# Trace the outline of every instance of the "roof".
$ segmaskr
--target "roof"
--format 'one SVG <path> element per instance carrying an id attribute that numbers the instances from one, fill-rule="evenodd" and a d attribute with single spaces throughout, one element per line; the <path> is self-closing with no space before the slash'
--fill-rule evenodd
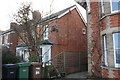
<path id="1" fill-rule="evenodd" d="M 43 40 L 42 42 L 41 40 L 41 45 L 53 45 L 53 42 L 50 40 Z"/>
<path id="2" fill-rule="evenodd" d="M 80 5 L 85 9 L 87 8 L 87 4 L 89 4 L 85 1 L 87 0 L 73 0 L 76 2 Z"/>
<path id="3" fill-rule="evenodd" d="M 86 26 L 86 23 L 82 15 L 76 5 L 72 5 L 74 6 L 71 6 L 65 9 L 50 15 L 51 16 L 49 16 L 45 18 L 44 18 L 37 23 L 42 24 L 45 22 L 47 22 L 55 19 L 60 18 L 69 12 L 76 8 L 80 16 L 85 24 Z"/>
<path id="4" fill-rule="evenodd" d="M 17 47 L 25 47 L 29 46 L 29 43 L 22 43 L 16 46 Z"/>
<path id="5" fill-rule="evenodd" d="M 60 11 L 50 15 L 50 16 L 47 17 L 42 19 L 41 22 L 44 21 L 42 22 L 47 21 L 51 19 L 56 18 L 57 18 L 57 17 L 65 12 L 71 8 L 75 6 L 74 4 L 73 6 L 72 6 Z"/>
<path id="6" fill-rule="evenodd" d="M 2 45 L 2 49 L 8 49 L 10 47 L 7 45 Z"/>
<path id="7" fill-rule="evenodd" d="M 14 30 L 12 29 L 8 29 L 8 30 L 1 32 L 0 36 L 1 35 L 3 35 L 12 31 Z"/>
<path id="8" fill-rule="evenodd" d="M 53 45 L 53 42 L 50 40 L 42 40 L 41 43 L 41 45 Z M 28 43 L 22 43 L 16 46 L 17 47 L 26 47 L 31 45 Z"/>

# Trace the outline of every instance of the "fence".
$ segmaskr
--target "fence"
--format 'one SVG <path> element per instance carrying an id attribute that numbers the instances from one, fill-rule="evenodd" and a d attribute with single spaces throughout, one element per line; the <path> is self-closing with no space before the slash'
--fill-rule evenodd
<path id="1" fill-rule="evenodd" d="M 84 71 L 88 70 L 87 69 L 87 54 L 73 51 L 64 51 L 60 53 L 53 58 L 49 61 L 48 61 L 46 65 L 50 65 L 50 62 L 52 67 L 49 69 L 49 72 L 54 73 L 56 70 L 56 74 L 59 74 L 64 72 L 66 74 L 77 72 Z"/>

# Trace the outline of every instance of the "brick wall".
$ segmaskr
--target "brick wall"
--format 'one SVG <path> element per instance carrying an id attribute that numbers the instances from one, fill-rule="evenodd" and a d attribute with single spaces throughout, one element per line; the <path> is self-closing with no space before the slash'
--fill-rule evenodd
<path id="1" fill-rule="evenodd" d="M 4 44 L 4 36 L 2 36 L 2 44 Z"/>
<path id="2" fill-rule="evenodd" d="M 49 25 L 49 40 L 50 40 L 55 44 L 52 47 L 52 58 L 59 54 L 60 53 L 64 51 L 79 52 L 82 54 L 83 54 L 82 57 L 83 58 L 81 58 L 78 60 L 76 59 L 78 58 L 73 58 L 75 59 L 71 58 L 71 60 L 67 63 L 68 65 L 68 63 L 72 65 L 72 63 L 70 62 L 73 61 L 77 61 L 76 64 L 75 62 L 73 63 L 74 65 L 77 64 L 78 61 L 79 63 L 79 60 L 82 64 L 79 65 L 82 67 L 68 67 L 65 69 L 67 73 L 69 73 L 81 71 L 83 70 L 83 71 L 87 70 L 87 33 L 85 34 L 82 33 L 82 29 L 88 30 L 87 29 L 87 27 L 86 26 L 79 15 L 76 9 L 75 9 L 71 11 L 62 17 L 58 19 L 56 19 L 48 23 L 52 23 L 53 24 Z M 54 25 L 58 30 L 59 31 L 51 31 L 51 29 Z M 82 59 L 84 60 L 84 62 L 81 60 L 80 59 Z M 69 60 L 67 57 L 65 58 Z M 80 56 L 82 55 L 78 55 Z"/>
<path id="3" fill-rule="evenodd" d="M 88 66 L 89 70 L 88 70 L 92 75 L 101 76 L 104 78 L 120 78 L 119 74 L 120 72 L 120 70 L 114 67 L 114 55 L 113 42 L 113 38 L 112 33 L 115 32 L 119 32 L 120 30 L 117 28 L 120 27 L 120 23 L 119 25 L 120 19 L 119 20 L 120 16 L 120 14 L 119 13 L 113 14 L 109 12 L 111 11 L 105 12 L 104 18 L 102 18 L 100 17 L 101 13 L 99 9 L 101 9 L 101 7 L 100 7 L 98 2 L 91 2 L 91 9 L 90 14 L 88 14 L 88 42 Z M 101 64 L 102 66 L 101 62 L 104 62 L 103 57 L 104 59 L 103 50 L 102 35 L 106 35 L 107 37 L 107 44 L 108 60 L 108 67 L 104 68 L 101 69 Z M 104 4 L 109 4 L 105 6 L 105 10 L 110 10 L 110 4 L 106 3 Z M 90 64 L 90 69 L 89 67 Z"/>
<path id="4" fill-rule="evenodd" d="M 110 22 L 111 27 L 109 28 L 120 27 L 120 14 L 117 14 L 110 16 L 111 21 L 110 19 L 111 24 Z"/>
<path id="5" fill-rule="evenodd" d="M 18 44 L 18 37 L 16 33 L 10 33 L 10 41 L 8 42 L 12 43 L 10 45 L 10 50 L 14 53 L 15 53 L 16 56 L 16 47 Z"/>
<path id="6" fill-rule="evenodd" d="M 77 11 L 76 10 L 75 8 L 74 10 L 65 15 L 59 19 L 54 20 L 49 23 L 51 23 L 57 21 L 57 22 L 52 24 L 52 25 L 49 26 L 49 39 L 55 44 L 52 47 L 52 56 L 54 56 L 63 51 L 81 51 L 79 52 L 87 53 L 87 41 L 86 36 L 87 38 L 86 34 L 82 34 L 82 30 L 83 28 L 86 29 L 86 27 L 79 15 Z M 59 30 L 57 31 L 52 32 L 50 31 L 52 26 L 57 26 L 55 27 Z"/>
<path id="7" fill-rule="evenodd" d="M 9 31 L 11 32 L 7 32 L 4 34 L 2 36 L 2 44 L 8 45 L 10 49 L 10 51 L 12 51 L 15 55 L 16 51 L 16 47 L 18 43 L 18 37 L 14 31 Z M 7 34 L 8 39 L 7 37 L 7 43 L 5 43 L 4 35 L 6 35 Z"/>
<path id="8" fill-rule="evenodd" d="M 101 63 L 101 49 L 100 34 L 100 29 L 98 19 L 99 21 L 99 3 L 97 2 L 91 2 L 90 6 L 91 8 L 90 14 L 88 14 L 88 72 L 92 75 L 101 76 L 101 67 L 100 69 Z"/>
<path id="9" fill-rule="evenodd" d="M 109 67 L 104 68 L 102 68 L 102 77 L 105 78 L 120 78 L 120 70 L 116 68 L 115 69 L 114 60 L 114 50 L 113 45 L 114 47 L 113 42 L 113 33 L 115 32 L 119 32 L 120 30 L 117 28 L 120 27 L 119 25 L 120 19 L 119 21 L 120 14 L 110 14 L 112 15 L 105 16 L 105 18 L 100 21 L 102 21 L 104 25 L 102 25 L 102 29 L 103 27 L 104 29 L 103 28 L 101 32 L 101 36 L 102 35 L 106 34 L 107 38 L 107 47 L 108 51 L 107 49 L 108 55 L 108 64 Z M 110 67 L 111 67 L 112 68 L 108 68 Z M 102 54 L 104 54 L 103 52 Z"/>
<path id="10" fill-rule="evenodd" d="M 105 67 L 103 68 L 102 69 L 102 78 L 120 78 L 120 69 L 114 69 Z"/>

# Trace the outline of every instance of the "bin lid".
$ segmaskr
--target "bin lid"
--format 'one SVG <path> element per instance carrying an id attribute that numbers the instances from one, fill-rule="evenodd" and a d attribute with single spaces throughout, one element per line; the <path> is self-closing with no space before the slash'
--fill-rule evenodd
<path id="1" fill-rule="evenodd" d="M 31 65 L 27 63 L 18 63 L 15 65 L 18 65 L 20 67 L 25 67 L 26 66 L 27 67 Z"/>
<path id="2" fill-rule="evenodd" d="M 41 66 L 43 64 L 36 62 L 31 62 L 30 64 L 33 66 Z"/>
<path id="3" fill-rule="evenodd" d="M 15 64 L 3 64 L 2 66 L 6 68 L 12 68 L 19 67 Z"/>

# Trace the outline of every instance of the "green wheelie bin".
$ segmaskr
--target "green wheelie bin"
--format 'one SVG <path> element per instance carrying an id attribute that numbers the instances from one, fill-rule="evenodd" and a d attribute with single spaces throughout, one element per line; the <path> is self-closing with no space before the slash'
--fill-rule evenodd
<path id="1" fill-rule="evenodd" d="M 26 63 L 18 63 L 16 64 L 18 67 L 17 74 L 17 78 L 20 80 L 29 80 L 29 70 L 30 64 Z"/>

